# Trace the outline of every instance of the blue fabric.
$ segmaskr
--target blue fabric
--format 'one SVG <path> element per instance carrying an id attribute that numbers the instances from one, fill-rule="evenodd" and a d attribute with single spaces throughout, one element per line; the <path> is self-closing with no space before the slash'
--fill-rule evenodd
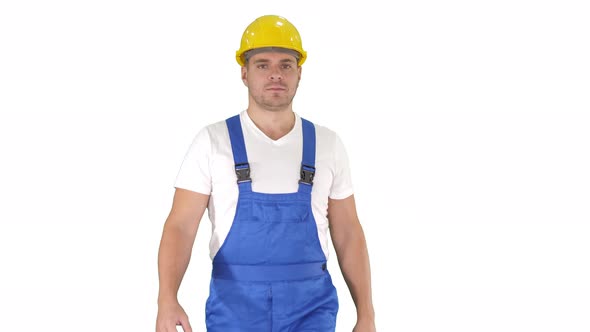
<path id="1" fill-rule="evenodd" d="M 302 165 L 315 166 L 315 158 L 316 150 L 315 152 L 316 143 L 315 128 L 313 124 L 309 121 L 302 118 L 303 142 L 304 149 L 303 150 Z"/>
<path id="2" fill-rule="evenodd" d="M 338 301 L 336 292 L 329 274 L 323 276 L 299 281 L 263 282 L 247 282 L 212 278 L 210 284 L 210 293 L 206 306 L 206 323 L 208 332 L 334 332 L 338 307 Z"/>
<path id="3" fill-rule="evenodd" d="M 213 265 L 212 278 L 245 281 L 285 281 L 306 279 L 323 275 L 325 272 L 326 265 L 322 263 L 294 264 L 284 265 L 230 265 L 218 263 Z"/>
<path id="4" fill-rule="evenodd" d="M 228 128 L 231 143 L 233 158 L 234 158 L 235 166 L 236 171 L 247 168 L 249 170 L 248 160 L 243 135 L 239 114 L 225 120 Z M 251 181 L 239 181 L 238 184 L 240 190 L 251 191 Z"/>
<path id="5" fill-rule="evenodd" d="M 296 193 L 274 194 L 252 192 L 251 183 L 239 183 L 239 197 L 233 224 L 223 244 L 214 258 L 209 298 L 206 307 L 206 320 L 208 331 L 238 332 L 305 332 L 334 332 L 338 305 L 337 295 L 329 273 L 325 267 L 326 259 L 320 244 L 311 206 L 311 184 L 300 184 Z M 227 120 L 235 163 L 240 164 L 248 163 L 245 145 L 238 116 Z M 315 129 L 312 123 L 303 119 L 303 145 L 302 166 L 315 170 Z"/>
<path id="6" fill-rule="evenodd" d="M 239 115 L 236 115 L 226 120 L 230 137 L 233 156 L 234 158 L 235 164 L 244 164 L 248 162 L 247 154 L 245 146 L 241 124 Z"/>
<path id="7" fill-rule="evenodd" d="M 315 172 L 315 165 L 316 143 L 315 128 L 313 124 L 309 121 L 302 118 L 303 144 L 303 152 L 301 169 L 303 170 Z M 299 192 L 311 193 L 312 189 L 310 184 L 299 181 Z"/>

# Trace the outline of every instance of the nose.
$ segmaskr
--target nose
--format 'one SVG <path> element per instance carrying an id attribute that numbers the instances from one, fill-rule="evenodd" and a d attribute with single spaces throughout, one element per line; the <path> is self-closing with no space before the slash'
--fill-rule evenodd
<path id="1" fill-rule="evenodd" d="M 279 80 L 279 81 L 283 79 L 283 76 L 279 66 L 272 66 L 271 69 L 269 77 L 269 79 L 273 81 L 275 80 Z"/>

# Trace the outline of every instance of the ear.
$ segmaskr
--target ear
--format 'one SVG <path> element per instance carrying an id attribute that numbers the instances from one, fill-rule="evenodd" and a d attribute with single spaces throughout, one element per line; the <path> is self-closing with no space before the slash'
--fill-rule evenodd
<path id="1" fill-rule="evenodd" d="M 298 66 L 298 79 L 301 80 L 302 66 Z"/>
<path id="2" fill-rule="evenodd" d="M 246 87 L 248 86 L 247 81 L 247 67 L 246 69 L 247 64 L 241 67 L 241 76 L 243 83 Z"/>

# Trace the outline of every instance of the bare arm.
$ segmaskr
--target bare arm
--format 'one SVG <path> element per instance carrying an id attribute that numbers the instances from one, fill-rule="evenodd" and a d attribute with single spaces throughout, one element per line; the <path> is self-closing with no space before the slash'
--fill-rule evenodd
<path id="1" fill-rule="evenodd" d="M 181 282 L 189 263 L 194 242 L 201 219 L 208 204 L 209 196 L 182 189 L 176 189 L 171 211 L 165 223 L 160 245 L 158 259 L 159 283 L 157 331 L 176 331 L 175 325 L 182 325 L 185 331 L 191 331 L 186 315 L 178 303 L 177 295 Z"/>
<path id="2" fill-rule="evenodd" d="M 341 271 L 349 289 L 357 310 L 357 325 L 354 331 L 374 331 L 374 310 L 372 300 L 371 280 L 370 267 L 367 247 L 363 230 L 357 215 L 354 196 L 351 196 L 347 198 L 339 200 L 330 199 L 328 207 L 328 216 L 332 241 L 336 252 Z"/>

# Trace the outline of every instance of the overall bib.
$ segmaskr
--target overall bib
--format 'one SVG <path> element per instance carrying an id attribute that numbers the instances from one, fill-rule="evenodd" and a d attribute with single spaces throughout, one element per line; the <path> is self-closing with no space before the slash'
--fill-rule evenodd
<path id="1" fill-rule="evenodd" d="M 298 191 L 294 193 L 276 194 L 253 192 L 246 150 L 239 115 L 226 120 L 229 132 L 239 189 L 239 195 L 235 218 L 226 239 L 214 258 L 210 290 L 206 305 L 206 323 L 208 332 L 334 332 L 338 305 L 337 294 L 326 265 L 326 258 L 320 244 L 311 205 L 311 194 L 315 169 L 315 126 L 302 118 L 303 136 L 303 157 Z"/>

